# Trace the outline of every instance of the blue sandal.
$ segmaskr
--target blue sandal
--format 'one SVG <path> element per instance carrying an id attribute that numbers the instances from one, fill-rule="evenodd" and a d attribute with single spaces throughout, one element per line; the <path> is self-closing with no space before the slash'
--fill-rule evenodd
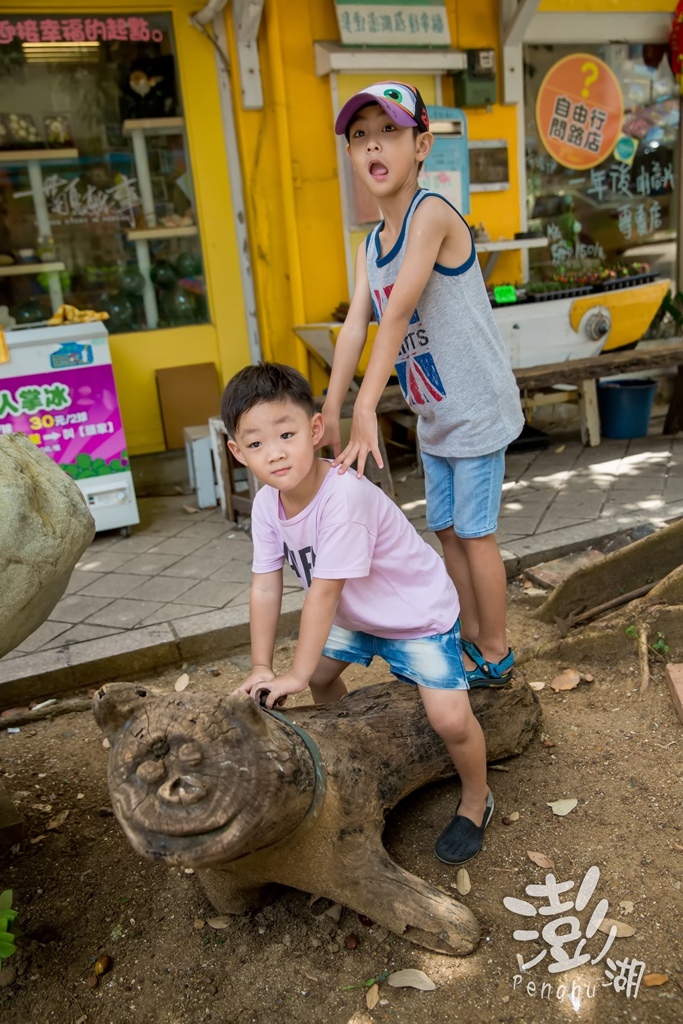
<path id="1" fill-rule="evenodd" d="M 508 684 L 512 677 L 514 661 L 514 654 L 511 648 L 508 648 L 508 653 L 502 660 L 496 663 L 487 661 L 476 644 L 470 641 L 463 640 L 462 645 L 465 652 L 475 664 L 476 667 L 472 670 L 467 671 L 467 678 L 470 688 L 499 688 Z"/>

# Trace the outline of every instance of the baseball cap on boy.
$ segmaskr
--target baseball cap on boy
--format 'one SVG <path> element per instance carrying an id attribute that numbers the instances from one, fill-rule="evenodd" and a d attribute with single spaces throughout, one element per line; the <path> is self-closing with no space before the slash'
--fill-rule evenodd
<path id="1" fill-rule="evenodd" d="M 356 113 L 364 106 L 375 103 L 381 107 L 394 124 L 400 127 L 417 127 L 423 132 L 429 130 L 429 120 L 426 108 L 418 90 L 412 86 L 396 82 L 382 82 L 372 84 L 350 98 L 341 109 L 335 124 L 336 135 L 346 135 L 350 124 Z"/>

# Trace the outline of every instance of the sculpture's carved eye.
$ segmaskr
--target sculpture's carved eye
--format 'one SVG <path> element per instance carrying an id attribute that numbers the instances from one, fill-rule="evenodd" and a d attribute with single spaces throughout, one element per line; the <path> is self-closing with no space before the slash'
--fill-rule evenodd
<path id="1" fill-rule="evenodd" d="M 178 759 L 185 765 L 192 767 L 197 767 L 203 760 L 203 753 L 196 743 L 189 742 L 182 745 L 178 751 Z"/>
<path id="2" fill-rule="evenodd" d="M 161 781 L 165 774 L 165 768 L 162 761 L 152 760 L 146 760 L 139 764 L 136 771 L 136 775 L 144 784 L 152 785 Z"/>

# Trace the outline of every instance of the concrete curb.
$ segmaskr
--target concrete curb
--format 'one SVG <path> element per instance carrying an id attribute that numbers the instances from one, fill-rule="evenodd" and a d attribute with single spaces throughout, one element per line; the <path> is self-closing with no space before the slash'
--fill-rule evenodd
<path id="1" fill-rule="evenodd" d="M 624 513 L 612 517 L 551 531 L 509 543 L 501 551 L 508 578 L 513 577 L 525 568 L 583 549 L 617 534 L 645 524 L 660 527 L 683 517 L 683 500 L 666 504 L 650 512 Z"/>
<path id="2" fill-rule="evenodd" d="M 131 630 L 127 632 L 20 657 L 0 664 L 0 709 L 27 704 L 30 700 L 84 687 L 93 687 L 108 680 L 152 672 L 166 665 L 192 659 L 223 656 L 236 646 L 249 642 L 249 605 L 238 605 L 157 625 Z M 278 635 L 286 635 L 297 626 L 304 597 L 303 591 L 284 595 Z"/>

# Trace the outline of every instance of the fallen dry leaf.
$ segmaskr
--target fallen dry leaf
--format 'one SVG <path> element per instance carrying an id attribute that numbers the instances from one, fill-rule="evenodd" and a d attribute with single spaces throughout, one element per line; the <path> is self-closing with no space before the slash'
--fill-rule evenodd
<path id="1" fill-rule="evenodd" d="M 581 675 L 577 670 L 571 669 L 566 669 L 558 675 L 551 681 L 550 685 L 553 690 L 557 692 L 574 689 L 578 686 L 581 681 Z"/>
<path id="2" fill-rule="evenodd" d="M 185 505 L 181 508 L 186 514 L 191 515 L 197 514 L 200 510 L 199 508 L 193 506 Z"/>
<path id="3" fill-rule="evenodd" d="M 545 688 L 546 684 L 544 681 L 531 681 L 528 685 L 536 691 L 540 691 Z"/>
<path id="4" fill-rule="evenodd" d="M 631 926 L 623 922 L 607 918 L 605 917 L 597 929 L 608 935 L 613 927 L 616 929 L 616 937 L 629 937 L 635 934 L 635 929 Z"/>
<path id="5" fill-rule="evenodd" d="M 577 806 L 578 800 L 574 798 L 564 799 L 552 802 L 547 802 L 547 805 L 551 807 L 554 815 L 561 816 L 566 816 Z"/>
<path id="6" fill-rule="evenodd" d="M 541 739 L 544 747 L 548 748 L 552 748 L 555 746 L 555 742 L 547 735 L 542 735 Z"/>
<path id="7" fill-rule="evenodd" d="M 32 809 L 38 810 L 43 813 L 51 813 L 52 809 L 52 804 L 45 804 L 37 803 L 31 805 Z"/>
<path id="8" fill-rule="evenodd" d="M 309 900 L 308 905 L 309 909 L 311 907 L 318 901 L 323 897 L 319 894 L 312 894 Z"/>
<path id="9" fill-rule="evenodd" d="M 665 984 L 669 980 L 669 976 L 665 974 L 654 973 L 643 976 L 643 984 L 647 987 L 652 987 Z"/>
<path id="10" fill-rule="evenodd" d="M 36 837 L 30 839 L 30 844 L 35 845 L 47 838 L 45 834 L 43 834 Z"/>
<path id="11" fill-rule="evenodd" d="M 431 991 L 436 989 L 435 983 L 422 971 L 415 969 L 407 969 L 390 974 L 387 979 L 387 983 L 392 987 L 410 987 L 424 991 Z"/>
<path id="12" fill-rule="evenodd" d="M 342 905 L 338 903 L 335 903 L 324 912 L 321 916 L 325 916 L 331 918 L 335 923 L 339 922 L 342 912 Z"/>
<path id="13" fill-rule="evenodd" d="M 316 983 L 320 980 L 317 976 L 310 973 L 305 970 L 302 969 L 302 972 L 305 977 L 309 980 Z"/>
<path id="14" fill-rule="evenodd" d="M 674 842 L 674 849 L 679 852 L 683 852 L 683 845 L 680 844 L 676 842 Z"/>
<path id="15" fill-rule="evenodd" d="M 492 764 L 488 766 L 490 770 L 494 770 L 502 772 L 509 772 L 510 770 L 509 766 Z"/>
<path id="16" fill-rule="evenodd" d="M 226 916 L 220 916 L 208 919 L 207 919 L 206 923 L 212 928 L 218 930 L 227 928 L 230 922 L 230 918 Z"/>
<path id="17" fill-rule="evenodd" d="M 589 683 L 594 681 L 594 678 L 592 674 L 588 673 L 580 673 L 581 682 L 582 681 L 589 682 Z"/>
<path id="18" fill-rule="evenodd" d="M 471 884 L 469 874 L 465 868 L 461 868 L 457 871 L 456 880 L 456 888 L 460 895 L 467 895 L 471 890 Z"/>
<path id="19" fill-rule="evenodd" d="M 634 906 L 633 902 L 629 900 L 623 900 L 619 902 L 619 908 L 623 914 L 627 915 L 633 912 Z"/>
<path id="20" fill-rule="evenodd" d="M 515 821 L 519 819 L 520 816 L 518 811 L 514 811 L 512 812 L 511 812 L 509 816 L 508 816 L 511 821 Z"/>
<path id="21" fill-rule="evenodd" d="M 47 830 L 57 830 L 63 826 L 69 815 L 70 811 L 67 809 L 62 811 L 49 820 L 45 826 Z"/>
<path id="22" fill-rule="evenodd" d="M 196 918 L 193 923 L 193 927 L 198 930 L 202 930 L 207 922 L 203 919 Z"/>
<path id="23" fill-rule="evenodd" d="M 366 1004 L 368 1009 L 372 1011 L 377 1005 L 380 999 L 378 986 L 375 982 L 368 990 L 366 994 Z"/>
<path id="24" fill-rule="evenodd" d="M 554 861 L 541 852 L 527 851 L 527 855 L 530 860 L 538 866 L 547 869 L 554 869 L 555 865 Z"/>
<path id="25" fill-rule="evenodd" d="M 174 685 L 174 690 L 177 692 L 182 692 L 189 685 L 190 679 L 189 675 L 186 673 L 184 673 L 180 676 L 179 676 Z"/>
<path id="26" fill-rule="evenodd" d="M 565 451 L 566 445 L 562 444 L 555 448 L 554 450 L 556 454 L 559 454 Z"/>

